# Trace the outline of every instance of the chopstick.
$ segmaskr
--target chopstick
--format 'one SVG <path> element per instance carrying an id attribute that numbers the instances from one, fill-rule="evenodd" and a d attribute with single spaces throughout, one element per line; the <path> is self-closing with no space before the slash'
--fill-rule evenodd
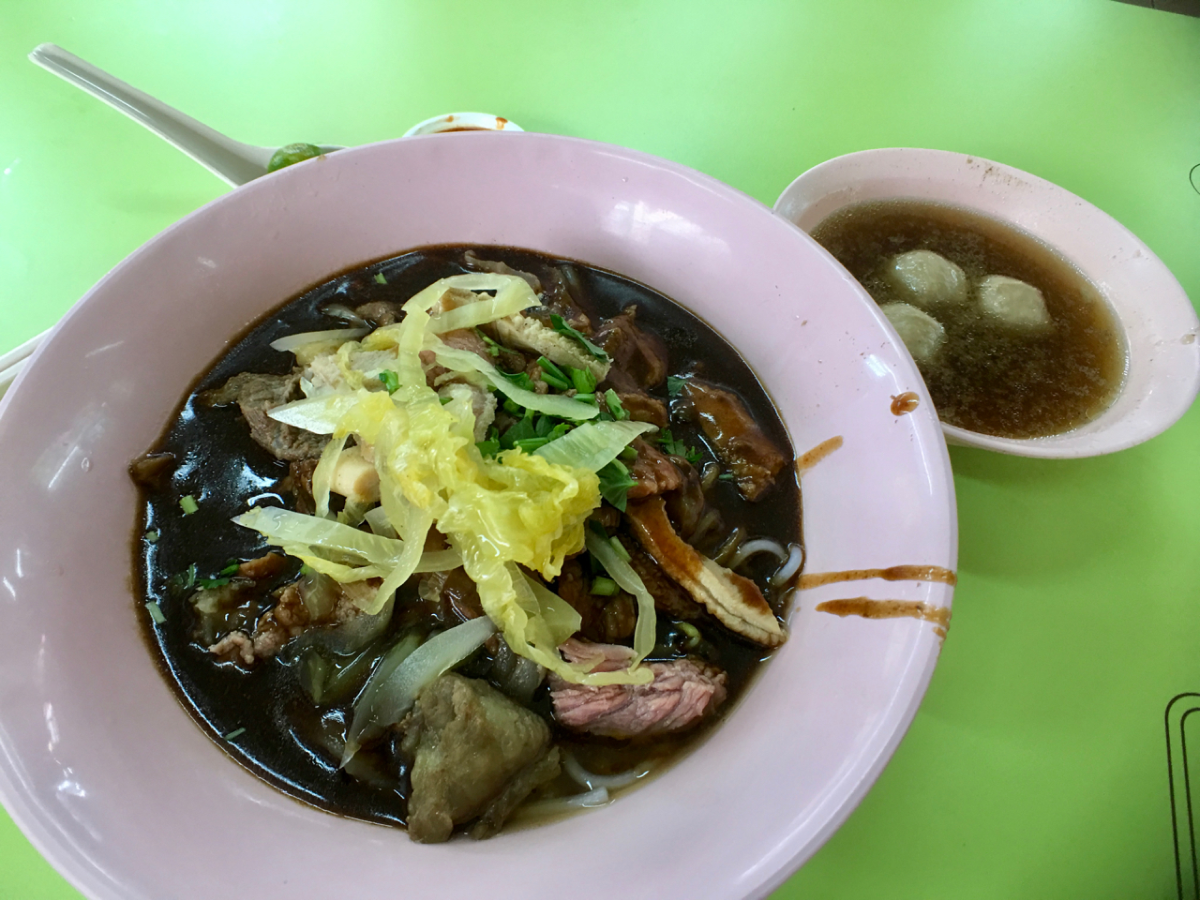
<path id="1" fill-rule="evenodd" d="M 34 352 L 49 332 L 42 332 L 0 357 L 0 397 L 2 397 L 15 380 L 27 360 Z"/>

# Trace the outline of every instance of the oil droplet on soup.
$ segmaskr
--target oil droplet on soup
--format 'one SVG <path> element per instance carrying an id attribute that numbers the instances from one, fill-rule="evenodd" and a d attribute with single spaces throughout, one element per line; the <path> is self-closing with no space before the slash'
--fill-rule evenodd
<path id="1" fill-rule="evenodd" d="M 811 235 L 837 258 L 881 305 L 913 300 L 887 271 L 898 254 L 930 250 L 960 267 L 969 284 L 962 302 L 933 302 L 925 308 L 945 329 L 945 339 L 931 357 L 918 363 L 942 421 L 976 432 L 1011 438 L 1041 437 L 1066 432 L 1095 418 L 1111 404 L 1123 382 L 1127 357 L 1119 325 L 1099 290 L 1054 250 L 1032 237 L 995 220 L 961 208 L 915 200 L 892 200 L 855 204 L 833 214 L 814 229 Z M 1042 293 L 1051 327 L 1030 329 L 1015 326 L 988 314 L 980 298 L 980 284 L 993 275 L 1018 280 Z"/>

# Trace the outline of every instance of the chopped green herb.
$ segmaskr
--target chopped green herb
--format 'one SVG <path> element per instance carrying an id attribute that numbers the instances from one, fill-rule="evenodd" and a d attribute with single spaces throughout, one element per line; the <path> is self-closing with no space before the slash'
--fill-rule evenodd
<path id="1" fill-rule="evenodd" d="M 531 453 L 549 442 L 549 439 L 545 437 L 532 437 L 534 438 L 521 439 L 514 442 L 515 448 L 527 453 Z"/>
<path id="2" fill-rule="evenodd" d="M 538 357 L 537 363 L 543 372 L 543 380 L 551 386 L 561 390 L 566 390 L 571 387 L 571 383 L 563 370 L 545 356 Z"/>
<path id="3" fill-rule="evenodd" d="M 515 401 L 506 398 L 503 402 L 502 407 L 505 411 L 513 415 L 521 415 L 523 410 Z"/>
<path id="4" fill-rule="evenodd" d="M 474 330 L 478 337 L 482 339 L 486 346 L 489 354 L 493 357 L 500 357 L 501 349 L 500 345 L 494 340 L 484 333 L 480 328 L 476 327 Z"/>
<path id="5" fill-rule="evenodd" d="M 384 370 L 379 373 L 378 378 L 386 390 L 390 394 L 395 392 L 400 389 L 400 384 L 398 374 L 389 370 Z"/>
<path id="6" fill-rule="evenodd" d="M 165 623 L 166 618 L 159 605 L 155 602 L 146 602 L 145 606 L 153 622 L 159 625 Z"/>
<path id="7" fill-rule="evenodd" d="M 525 372 L 509 373 L 500 371 L 501 375 L 516 386 L 525 390 L 534 391 L 535 387 L 532 378 Z"/>
<path id="8" fill-rule="evenodd" d="M 619 458 L 626 462 L 630 462 L 636 459 L 638 455 L 638 451 L 631 446 L 627 446 L 619 453 Z"/>
<path id="9" fill-rule="evenodd" d="M 719 481 L 727 482 L 731 482 L 735 481 L 736 476 L 731 472 L 726 471 L 721 473 L 718 477 Z"/>
<path id="10" fill-rule="evenodd" d="M 609 411 L 617 421 L 621 421 L 629 419 L 629 413 L 624 408 L 617 393 L 612 389 L 607 389 L 604 394 L 605 400 L 608 407 Z"/>
<path id="11" fill-rule="evenodd" d="M 224 740 L 228 741 L 232 741 L 244 734 L 247 728 L 242 727 L 230 732 L 224 736 Z"/>
<path id="12" fill-rule="evenodd" d="M 453 398 L 449 397 L 441 397 L 440 402 L 443 406 L 447 405 L 451 402 Z"/>
<path id="13" fill-rule="evenodd" d="M 202 578 L 197 579 L 197 584 L 201 589 L 209 590 L 221 587 L 229 583 L 232 578 L 224 577 L 210 578 L 212 579 Z"/>
<path id="14" fill-rule="evenodd" d="M 684 644 L 685 648 L 691 649 L 698 645 L 702 640 L 702 636 L 699 630 L 693 624 L 683 621 L 678 621 L 675 626 L 688 637 Z"/>
<path id="15" fill-rule="evenodd" d="M 218 573 L 222 576 L 228 576 L 236 574 L 239 570 L 241 563 L 235 559 L 231 559 L 227 565 Z"/>
<path id="16" fill-rule="evenodd" d="M 518 442 L 541 437 L 536 431 L 534 418 L 526 416 L 510 427 L 500 436 L 499 441 L 502 449 L 512 449 L 516 447 Z"/>
<path id="17" fill-rule="evenodd" d="M 172 585 L 183 591 L 191 590 L 196 585 L 197 569 L 197 565 L 193 562 L 187 569 L 173 576 L 170 581 Z"/>
<path id="18" fill-rule="evenodd" d="M 476 447 L 483 456 L 488 457 L 492 457 L 500 452 L 501 446 L 499 437 L 493 439 L 491 438 L 476 443 Z"/>
<path id="19" fill-rule="evenodd" d="M 386 285 L 388 283 L 385 277 L 382 272 L 377 272 L 374 276 L 375 282 L 382 285 Z"/>
<path id="20" fill-rule="evenodd" d="M 618 590 L 617 583 L 612 579 L 605 577 L 597 577 L 592 580 L 590 591 L 591 594 L 599 596 L 613 596 L 617 594 Z"/>
<path id="21" fill-rule="evenodd" d="M 684 458 L 693 465 L 697 465 L 701 459 L 701 455 L 698 449 L 694 447 L 690 447 L 683 442 L 675 439 L 669 428 L 662 429 L 657 440 L 664 452 L 670 455 L 679 456 Z"/>
<path id="22" fill-rule="evenodd" d="M 157 542 L 160 536 L 159 531 L 151 529 L 145 533 L 144 537 L 147 542 L 152 544 Z"/>
<path id="23" fill-rule="evenodd" d="M 622 512 L 626 509 L 628 489 L 636 485 L 636 481 L 630 477 L 628 470 L 620 461 L 614 460 L 598 471 L 601 495 L 605 500 Z"/>
<path id="24" fill-rule="evenodd" d="M 590 370 L 586 369 L 573 368 L 569 366 L 565 368 L 575 389 L 581 394 L 589 394 L 594 391 L 597 383 L 596 378 Z"/>
<path id="25" fill-rule="evenodd" d="M 625 562 L 630 562 L 631 558 L 629 553 L 617 536 L 613 535 L 609 540 L 617 556 Z"/>
<path id="26" fill-rule="evenodd" d="M 668 376 L 667 383 L 668 395 L 672 398 L 678 397 L 687 383 L 686 379 L 676 376 Z"/>
<path id="27" fill-rule="evenodd" d="M 574 395 L 574 399 L 580 402 L 594 403 L 596 402 L 594 393 L 578 393 Z"/>
<path id="28" fill-rule="evenodd" d="M 588 519 L 588 527 L 598 536 L 606 540 L 609 538 L 608 534 L 601 522 L 595 519 Z"/>
<path id="29" fill-rule="evenodd" d="M 179 501 L 179 505 L 185 515 L 193 514 L 198 511 L 198 504 L 195 498 L 191 495 L 184 495 Z"/>
<path id="30" fill-rule="evenodd" d="M 578 341 L 588 352 L 592 356 L 598 360 L 608 361 L 609 357 L 604 350 L 591 342 L 585 335 L 568 325 L 560 315 L 552 314 L 550 318 L 553 329 L 557 332 Z"/>

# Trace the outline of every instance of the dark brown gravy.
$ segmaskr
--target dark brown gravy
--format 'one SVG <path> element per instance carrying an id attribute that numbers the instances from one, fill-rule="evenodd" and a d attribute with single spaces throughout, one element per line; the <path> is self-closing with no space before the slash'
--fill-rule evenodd
<path id="1" fill-rule="evenodd" d="M 912 580 L 944 583 L 953 586 L 958 582 L 955 572 L 942 567 L 925 565 L 900 565 L 887 568 L 861 569 L 819 573 L 807 573 L 800 576 L 797 584 L 800 589 L 806 589 L 834 583 L 879 578 L 888 581 Z"/>
<path id="2" fill-rule="evenodd" d="M 919 396 L 914 392 L 908 391 L 892 397 L 892 401 L 890 407 L 892 414 L 897 417 L 903 415 L 913 412 L 919 405 Z"/>
<path id="3" fill-rule="evenodd" d="M 946 341 L 933 361 L 920 367 L 939 415 L 944 422 L 978 432 L 1013 438 L 1028 438 L 1062 433 L 1090 421 L 1111 404 L 1124 378 L 1126 355 L 1120 329 L 1100 291 L 1052 249 L 1033 238 L 999 222 L 961 208 L 913 200 L 894 200 L 856 204 L 835 213 L 815 227 L 811 235 L 835 256 L 880 304 L 901 300 L 882 276 L 882 268 L 894 255 L 918 249 L 931 250 L 958 264 L 972 283 L 988 275 L 1004 275 L 1024 281 L 1040 290 L 1055 327 L 1039 335 L 1020 333 L 984 315 L 974 302 L 944 304 L 931 311 L 946 329 Z"/>
<path id="4" fill-rule="evenodd" d="M 923 602 L 895 600 L 875 600 L 864 597 L 858 597 L 822 602 L 815 607 L 816 611 L 830 613 L 842 617 L 853 615 L 869 619 L 909 617 L 934 623 L 934 631 L 941 639 L 946 636 L 951 616 L 951 609 L 944 607 L 935 607 Z"/>
<path id="5" fill-rule="evenodd" d="M 840 435 L 829 439 L 819 444 L 799 457 L 796 462 L 796 470 L 799 475 L 816 465 L 829 455 L 843 446 L 844 440 Z"/>

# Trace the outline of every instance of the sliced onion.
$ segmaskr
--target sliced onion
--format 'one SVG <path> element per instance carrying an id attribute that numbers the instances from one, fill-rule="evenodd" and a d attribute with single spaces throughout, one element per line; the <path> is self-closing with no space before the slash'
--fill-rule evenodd
<path id="1" fill-rule="evenodd" d="M 727 565 L 731 569 L 735 569 L 752 556 L 766 552 L 773 555 L 782 562 L 788 558 L 788 553 L 779 542 L 769 538 L 760 538 L 743 543 L 733 555 Z"/>
<path id="2" fill-rule="evenodd" d="M 341 329 L 301 333 L 285 336 L 270 343 L 272 349 L 282 352 L 292 351 L 299 347 L 312 343 L 342 343 L 362 337 L 369 333 L 371 329 L 366 327 Z"/>
<path id="3" fill-rule="evenodd" d="M 354 709 L 354 716 L 341 762 L 343 768 L 360 748 L 363 741 L 380 734 L 386 728 L 400 721 L 413 705 L 421 690 L 475 651 L 496 631 L 496 627 L 485 615 L 464 623 L 439 634 L 405 656 L 395 666 L 389 666 L 390 654 L 371 677 Z"/>
<path id="4" fill-rule="evenodd" d="M 634 768 L 618 774 L 609 776 L 601 776 L 584 769 L 571 753 L 563 752 L 563 767 L 567 774 L 580 785 L 591 791 L 602 789 L 614 790 L 627 786 L 644 777 L 651 771 L 651 767 L 648 763 L 644 763 Z"/>
<path id="5" fill-rule="evenodd" d="M 780 587 L 793 578 L 803 565 L 805 554 L 802 546 L 798 544 L 792 544 L 789 548 L 787 559 L 783 564 L 769 579 L 770 583 L 773 587 Z"/>

